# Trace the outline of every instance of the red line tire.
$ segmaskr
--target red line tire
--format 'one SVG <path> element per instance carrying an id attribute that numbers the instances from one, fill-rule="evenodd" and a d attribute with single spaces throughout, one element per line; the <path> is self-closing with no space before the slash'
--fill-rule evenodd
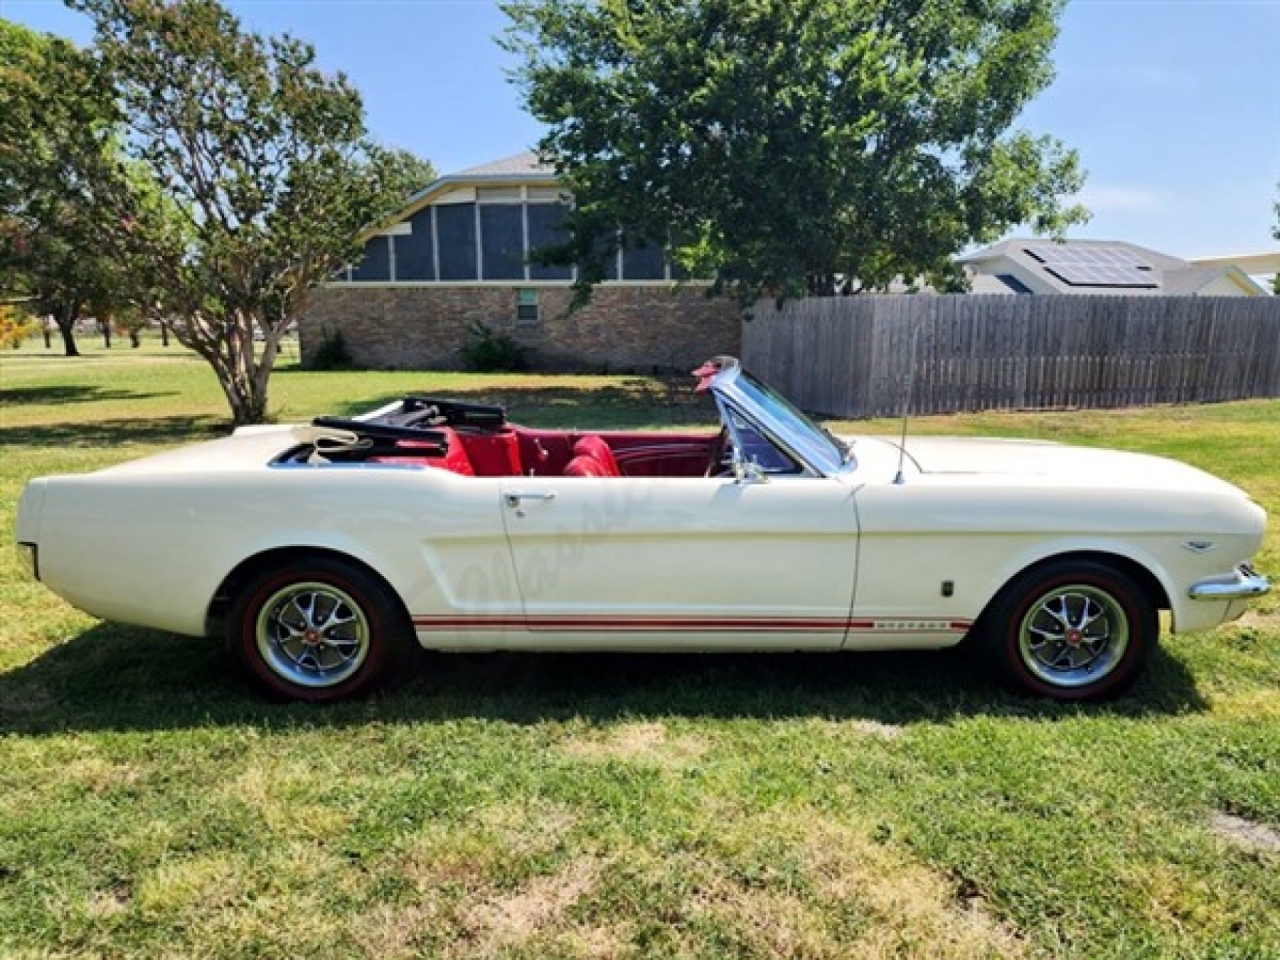
<path id="1" fill-rule="evenodd" d="M 277 569 L 264 569 L 242 584 L 229 609 L 226 638 L 228 648 L 258 689 L 274 698 L 324 704 L 365 695 L 399 673 L 417 647 L 412 625 L 396 595 L 376 576 L 356 564 L 328 557 L 314 557 Z"/>
<path id="2" fill-rule="evenodd" d="M 1010 583 L 986 612 L 980 640 L 982 655 L 1005 682 L 1020 691 L 1067 702 L 1107 700 L 1123 694 L 1137 679 L 1158 641 L 1159 625 L 1157 606 L 1132 577 L 1104 562 L 1083 559 L 1054 561 L 1031 570 Z"/>

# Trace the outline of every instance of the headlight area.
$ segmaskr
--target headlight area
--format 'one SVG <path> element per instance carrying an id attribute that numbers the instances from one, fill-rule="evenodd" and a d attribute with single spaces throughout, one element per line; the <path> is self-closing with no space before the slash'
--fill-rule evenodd
<path id="1" fill-rule="evenodd" d="M 35 543 L 17 542 L 16 547 L 19 563 L 32 579 L 39 581 L 38 547 Z"/>

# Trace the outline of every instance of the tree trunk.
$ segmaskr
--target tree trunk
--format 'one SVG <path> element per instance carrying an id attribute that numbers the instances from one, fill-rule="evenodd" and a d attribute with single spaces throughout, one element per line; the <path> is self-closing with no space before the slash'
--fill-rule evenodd
<path id="1" fill-rule="evenodd" d="M 264 423 L 266 419 L 267 396 L 264 388 L 260 389 L 254 378 L 239 379 L 235 382 L 223 382 L 222 385 L 231 409 L 233 426 L 237 427 Z"/>
<path id="2" fill-rule="evenodd" d="M 267 386 L 275 349 L 265 349 L 263 362 L 255 364 L 255 347 L 251 319 L 241 313 L 224 318 L 197 315 L 189 318 L 178 318 L 171 331 L 179 343 L 197 352 L 213 369 L 229 406 L 233 427 L 264 423 L 267 418 L 268 401 Z"/>
<path id="3" fill-rule="evenodd" d="M 73 303 L 65 306 L 61 314 L 57 316 L 57 324 L 62 337 L 66 357 L 77 357 L 81 355 L 74 339 L 74 326 L 76 319 L 76 308 Z"/>
<path id="4" fill-rule="evenodd" d="M 265 422 L 267 407 L 267 382 L 270 372 L 269 366 L 264 370 L 257 367 L 254 361 L 253 323 L 248 317 L 238 316 L 234 322 L 225 327 L 225 364 L 217 368 L 220 380 L 232 411 L 233 425 L 237 427 Z"/>
<path id="5" fill-rule="evenodd" d="M 52 346 L 51 329 L 48 316 L 41 319 L 41 330 L 44 342 L 45 349 L 51 349 Z"/>
<path id="6" fill-rule="evenodd" d="M 167 321 L 160 321 L 160 327 L 162 339 L 162 346 L 167 348 L 169 345 L 169 327 Z"/>
<path id="7" fill-rule="evenodd" d="M 112 323 L 109 317 L 98 321 L 104 342 L 104 346 L 107 350 L 111 348 Z"/>

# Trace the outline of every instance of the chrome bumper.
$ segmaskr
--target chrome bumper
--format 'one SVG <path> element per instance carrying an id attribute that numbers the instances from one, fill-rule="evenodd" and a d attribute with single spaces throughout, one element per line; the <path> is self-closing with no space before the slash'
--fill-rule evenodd
<path id="1" fill-rule="evenodd" d="M 1268 593 L 1271 585 L 1267 578 L 1259 574 L 1248 564 L 1241 564 L 1233 573 L 1203 580 L 1192 585 L 1187 592 L 1192 600 L 1210 601 L 1232 601 L 1259 597 Z"/>

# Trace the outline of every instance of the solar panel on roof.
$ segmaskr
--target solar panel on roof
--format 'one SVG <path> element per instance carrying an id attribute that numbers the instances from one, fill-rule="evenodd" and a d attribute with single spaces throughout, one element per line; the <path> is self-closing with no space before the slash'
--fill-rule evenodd
<path id="1" fill-rule="evenodd" d="M 1143 268 L 1150 268 L 1149 264 L 1138 255 L 1127 249 L 1119 247 L 1085 247 L 1045 244 L 1025 247 L 1025 252 L 1042 263 L 1067 265 L 1072 264 Z"/>
<path id="2" fill-rule="evenodd" d="M 1150 264 L 1129 250 L 1116 247 L 1075 247 L 1044 244 L 1024 248 L 1025 253 L 1043 265 L 1046 271 L 1071 286 L 1089 286 L 1154 289 L 1159 286 Z"/>
<path id="3" fill-rule="evenodd" d="M 1069 265 L 1071 266 L 1046 266 L 1046 271 L 1071 286 L 1155 289 L 1159 284 L 1149 275 L 1125 268 Z"/>

